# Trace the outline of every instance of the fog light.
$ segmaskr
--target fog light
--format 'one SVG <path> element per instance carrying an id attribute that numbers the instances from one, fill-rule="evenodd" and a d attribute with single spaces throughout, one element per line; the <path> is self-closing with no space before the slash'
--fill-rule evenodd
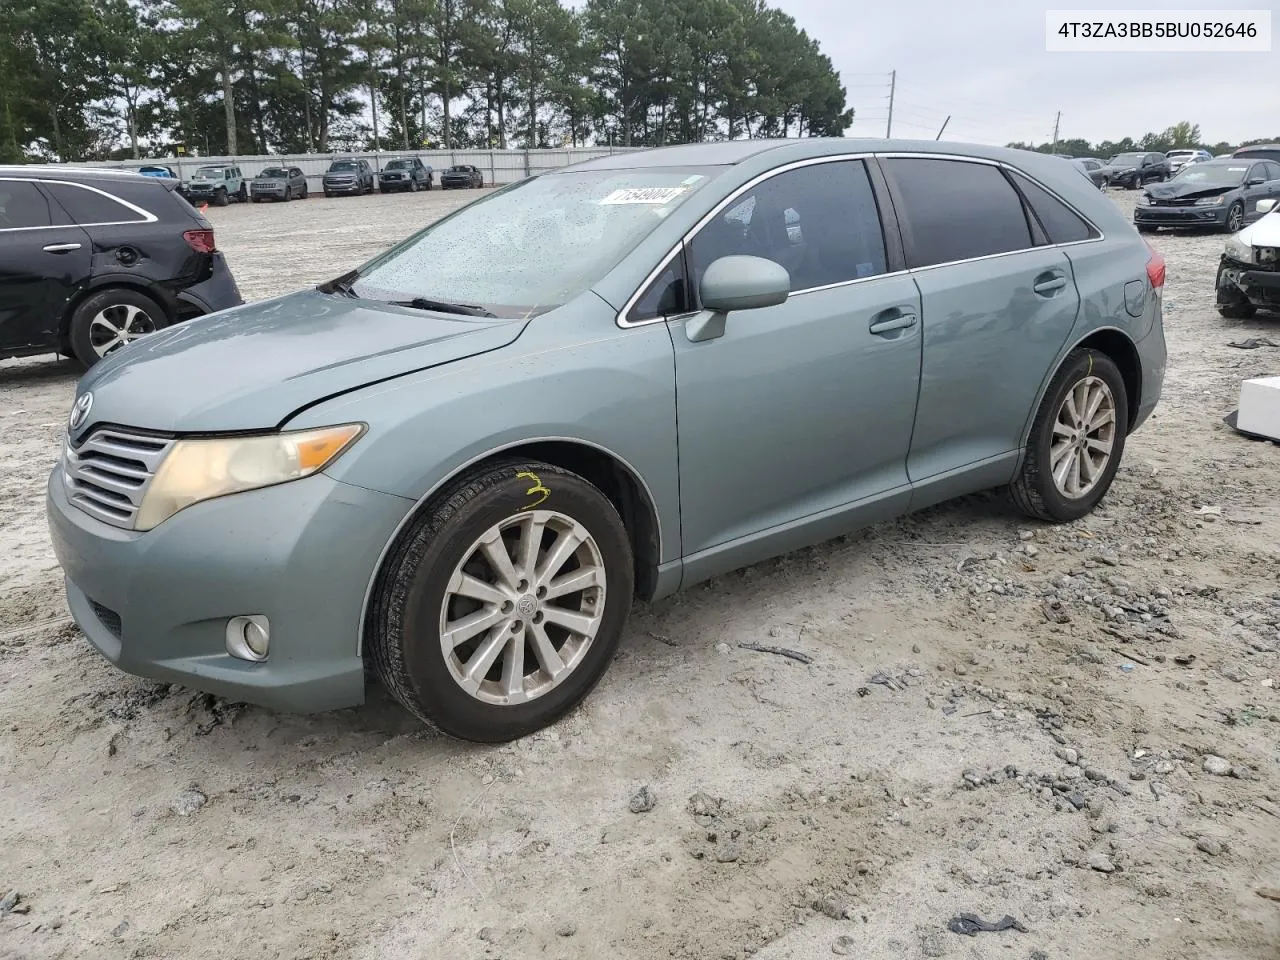
<path id="1" fill-rule="evenodd" d="M 269 650 L 269 621 L 265 616 L 254 616 L 239 616 L 229 619 L 226 630 L 226 645 L 228 653 L 236 658 L 259 663 L 267 658 Z"/>

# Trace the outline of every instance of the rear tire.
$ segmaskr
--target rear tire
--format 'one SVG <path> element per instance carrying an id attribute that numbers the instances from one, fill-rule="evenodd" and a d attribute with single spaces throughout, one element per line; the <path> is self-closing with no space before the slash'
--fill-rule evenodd
<path id="1" fill-rule="evenodd" d="M 476 469 L 452 484 L 403 533 L 379 576 L 366 629 L 366 644 L 375 675 L 395 698 L 420 719 L 455 737 L 481 742 L 503 742 L 525 736 L 560 719 L 583 700 L 604 674 L 621 638 L 630 610 L 634 585 L 632 553 L 623 523 L 612 503 L 594 486 L 575 474 L 543 462 L 511 460 Z M 445 642 L 445 631 L 464 635 L 461 641 Z M 485 626 L 465 628 L 466 621 L 478 619 Z"/>
<path id="2" fill-rule="evenodd" d="M 1110 356 L 1088 348 L 1071 352 L 1052 380 L 1033 422 L 1020 473 L 1011 486 L 1012 499 L 1022 511 L 1035 518 L 1052 522 L 1074 521 L 1090 512 L 1107 493 L 1123 456 L 1128 422 L 1128 400 L 1122 375 Z M 1099 462 L 1105 446 L 1106 459 Z"/>
<path id="3" fill-rule="evenodd" d="M 167 327 L 170 322 L 163 308 L 154 299 L 135 289 L 124 287 L 113 287 L 92 294 L 80 303 L 74 312 L 69 324 L 69 341 L 72 354 L 79 363 L 87 369 L 120 347 L 141 337 Z"/>

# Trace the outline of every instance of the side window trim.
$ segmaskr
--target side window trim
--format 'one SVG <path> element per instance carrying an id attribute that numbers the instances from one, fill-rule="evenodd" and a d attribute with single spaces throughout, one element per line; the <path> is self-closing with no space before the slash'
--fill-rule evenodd
<path id="1" fill-rule="evenodd" d="M 698 293 L 690 289 L 690 281 L 688 267 L 688 246 L 684 239 L 664 257 L 659 266 L 640 288 L 625 312 L 627 318 L 625 326 L 642 326 L 650 323 L 665 322 L 688 315 L 697 311 L 696 302 Z M 682 309 L 672 313 L 632 320 L 630 316 L 653 285 L 674 264 L 681 285 L 683 300 Z"/>
<path id="2" fill-rule="evenodd" d="M 52 201 L 66 214 L 72 225 L 79 227 L 125 226 L 156 222 L 159 218 L 151 212 L 116 195 L 95 187 L 66 180 L 41 179 L 34 182 L 42 184 L 51 184 L 85 190 L 100 195 L 115 203 L 122 205 L 138 214 L 143 219 L 102 221 L 79 223 L 56 198 L 52 191 L 45 190 Z M 50 228 L 28 228 L 32 229 L 52 229 Z"/>

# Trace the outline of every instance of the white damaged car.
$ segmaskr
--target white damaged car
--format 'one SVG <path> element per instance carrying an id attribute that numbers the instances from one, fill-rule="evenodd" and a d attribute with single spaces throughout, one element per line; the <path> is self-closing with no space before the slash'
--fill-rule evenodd
<path id="1" fill-rule="evenodd" d="M 1228 238 L 1221 258 L 1216 280 L 1216 303 L 1221 316 L 1243 320 L 1252 317 L 1258 309 L 1269 310 L 1280 314 L 1280 201 L 1274 198 L 1257 201 L 1257 209 L 1266 215 L 1252 225 Z"/>

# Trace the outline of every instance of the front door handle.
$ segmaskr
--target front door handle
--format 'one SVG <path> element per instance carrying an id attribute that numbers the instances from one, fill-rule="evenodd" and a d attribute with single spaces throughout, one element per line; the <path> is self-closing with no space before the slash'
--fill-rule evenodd
<path id="1" fill-rule="evenodd" d="M 1065 277 L 1061 275 L 1057 275 L 1046 279 L 1038 280 L 1033 286 L 1034 293 L 1044 296 L 1048 296 L 1066 287 L 1067 281 Z"/>
<path id="2" fill-rule="evenodd" d="M 64 253 L 80 249 L 81 243 L 68 242 L 70 243 L 56 243 L 43 246 L 43 251 L 53 253 Z"/>
<path id="3" fill-rule="evenodd" d="M 892 316 L 885 316 L 881 314 L 882 319 L 873 321 L 869 327 L 869 333 L 877 335 L 913 327 L 917 322 L 917 316 L 913 313 L 900 313 L 894 312 Z"/>

